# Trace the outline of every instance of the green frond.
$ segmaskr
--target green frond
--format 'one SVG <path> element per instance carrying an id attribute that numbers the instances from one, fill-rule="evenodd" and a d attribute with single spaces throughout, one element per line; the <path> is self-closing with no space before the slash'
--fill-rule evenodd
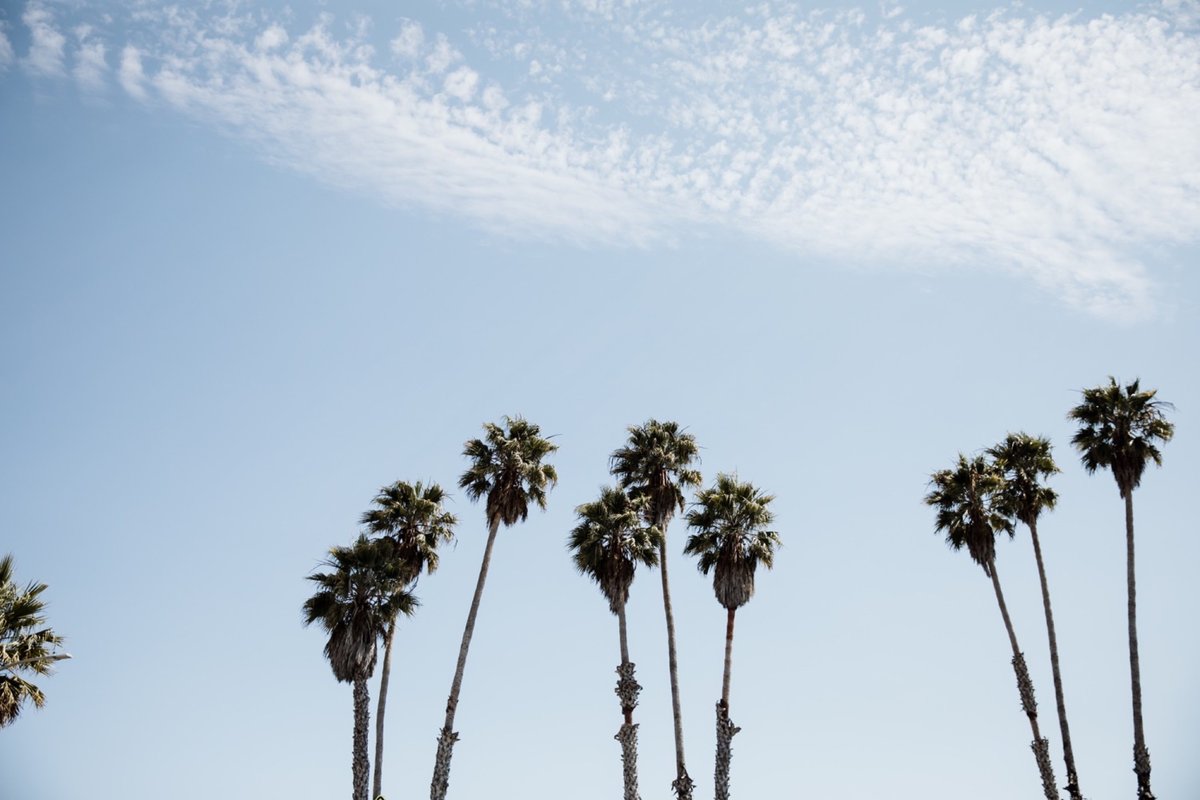
<path id="1" fill-rule="evenodd" d="M 648 522 L 664 526 L 677 511 L 683 511 L 686 503 L 683 490 L 701 485 L 701 475 L 694 465 L 699 462 L 698 447 L 694 437 L 675 422 L 651 419 L 639 426 L 631 426 L 627 429 L 629 436 L 626 444 L 614 451 L 610 457 L 610 471 L 618 481 L 619 487 L 634 497 L 644 497 L 648 502 L 646 513 Z"/>
<path id="2" fill-rule="evenodd" d="M 557 483 L 558 477 L 555 468 L 542 460 L 557 450 L 557 445 L 541 435 L 539 427 L 519 416 L 506 418 L 502 427 L 493 423 L 484 423 L 486 441 L 477 439 L 465 443 L 463 454 L 470 460 L 470 465 L 460 478 L 459 485 L 473 502 L 486 497 L 486 513 L 489 523 L 495 522 L 510 526 L 527 518 L 530 502 L 544 510 L 547 506 L 549 490 Z"/>
<path id="3" fill-rule="evenodd" d="M 1005 516 L 1017 519 L 1029 526 L 1035 526 L 1042 511 L 1054 509 L 1057 501 L 1057 494 L 1041 482 L 1060 471 L 1052 458 L 1052 448 L 1048 439 L 1020 432 L 1008 434 L 1003 441 L 985 451 L 992 460 L 992 467 L 1004 478 L 1003 486 L 997 491 L 993 501 L 996 509 Z"/>
<path id="4" fill-rule="evenodd" d="M 608 601 L 610 609 L 615 615 L 626 602 L 638 563 L 656 567 L 662 535 L 658 528 L 643 525 L 645 500 L 629 498 L 626 493 L 611 487 L 603 487 L 599 500 L 578 506 L 575 513 L 579 522 L 569 535 L 568 544 L 576 568 L 583 574 L 595 581 Z"/>
<path id="5" fill-rule="evenodd" d="M 995 498 L 1004 489 L 1004 478 L 982 455 L 971 459 L 959 453 L 956 468 L 940 470 L 931 476 L 931 489 L 923 501 L 936 509 L 935 531 L 945 533 L 947 545 L 956 550 L 966 546 L 972 558 L 989 574 L 995 555 L 995 538 L 998 533 L 1014 534 L 1014 527 L 1008 517 L 995 508 Z"/>
<path id="6" fill-rule="evenodd" d="M 1080 453 L 1082 463 L 1090 474 L 1103 467 L 1111 470 L 1123 498 L 1138 487 L 1148 462 L 1161 466 L 1163 457 L 1156 443 L 1165 443 L 1173 437 L 1174 425 L 1165 419 L 1165 410 L 1173 408 L 1172 404 L 1156 399 L 1156 390 L 1141 391 L 1139 381 L 1135 380 L 1123 387 L 1110 375 L 1107 384 L 1082 391 L 1082 402 L 1068 413 L 1068 418 L 1081 424 L 1071 442 Z"/>
<path id="7" fill-rule="evenodd" d="M 750 483 L 739 481 L 735 475 L 719 474 L 713 487 L 699 492 L 691 510 L 686 514 L 687 526 L 695 532 L 688 539 L 684 549 L 685 554 L 698 557 L 697 567 L 704 575 L 713 574 L 715 594 L 721 605 L 728 609 L 740 608 L 753 596 L 755 574 L 759 565 L 772 569 L 776 549 L 782 545 L 779 533 L 768 528 L 774 521 L 774 515 L 768 506 L 776 498 L 762 492 Z"/>
<path id="8" fill-rule="evenodd" d="M 40 597 L 47 588 L 45 584 L 30 582 L 24 588 L 18 587 L 13 578 L 14 564 L 10 553 L 0 559 L 0 728 L 10 724 L 18 717 L 24 704 L 31 701 L 35 707 L 41 707 L 46 700 L 39 687 L 22 677 L 22 673 L 37 675 L 51 675 L 54 664 L 71 656 L 58 650 L 65 640 L 46 625 L 45 602 Z"/>

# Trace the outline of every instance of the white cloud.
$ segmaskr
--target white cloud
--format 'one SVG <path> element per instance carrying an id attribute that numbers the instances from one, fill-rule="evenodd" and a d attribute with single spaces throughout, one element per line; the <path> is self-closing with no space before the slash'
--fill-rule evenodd
<path id="1" fill-rule="evenodd" d="M 833 259 L 880 268 L 1009 269 L 1075 306 L 1110 317 L 1134 317 L 1154 309 L 1155 278 L 1137 260 L 1144 247 L 1200 240 L 1200 37 L 1183 21 L 1192 8 L 1180 1 L 1161 16 L 1151 9 L 1116 16 L 1043 18 L 1012 10 L 920 27 L 890 5 L 871 23 L 862 12 L 803 11 L 767 4 L 728 18 L 691 19 L 637 3 L 586 3 L 577 10 L 589 20 L 554 37 L 534 23 L 558 6 L 534 3 L 527 14 L 502 5 L 479 40 L 491 58 L 464 55 L 446 36 L 406 21 L 389 47 L 403 65 L 397 72 L 376 65 L 361 18 L 339 39 L 328 15 L 300 33 L 244 17 L 207 21 L 194 14 L 164 10 L 137 43 L 123 47 L 117 77 L 128 93 L 142 99 L 151 90 L 179 109 L 254 142 L 268 159 L 335 184 L 370 191 L 393 203 L 460 215 L 508 235 L 641 245 L 719 226 L 776 243 L 804 260 Z M 157 67 L 144 75 L 143 56 Z"/>
<path id="2" fill-rule="evenodd" d="M 11 44 L 6 35 L 3 24 L 0 22 L 0 73 L 6 70 L 9 65 L 15 60 L 15 55 Z"/>
<path id="3" fill-rule="evenodd" d="M 118 73 L 118 79 L 121 85 L 128 94 L 139 100 L 144 100 L 147 96 L 145 85 L 145 78 L 140 53 L 133 45 L 126 45 L 122 51 Z"/>
<path id="4" fill-rule="evenodd" d="M 30 48 L 24 62 L 27 69 L 36 74 L 51 77 L 57 77 L 65 74 L 64 61 L 65 36 L 55 27 L 53 17 L 47 8 L 40 3 L 30 2 L 22 16 L 22 20 L 29 29 L 31 36 Z"/>
<path id="5" fill-rule="evenodd" d="M 76 26 L 75 34 L 79 44 L 75 54 L 75 65 L 72 73 L 81 88 L 95 94 L 103 89 L 107 66 L 105 57 L 106 51 L 105 45 L 93 37 L 91 28 L 86 25 Z"/>

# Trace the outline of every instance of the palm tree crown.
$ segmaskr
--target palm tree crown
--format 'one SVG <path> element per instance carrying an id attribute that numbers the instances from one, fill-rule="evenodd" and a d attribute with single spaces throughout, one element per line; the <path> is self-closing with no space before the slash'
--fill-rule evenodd
<path id="1" fill-rule="evenodd" d="M 67 654 L 56 652 L 64 640 L 45 625 L 46 619 L 43 613 L 45 602 L 39 598 L 48 586 L 31 582 L 22 590 L 13 581 L 13 557 L 7 554 L 0 562 L 0 728 L 10 724 L 17 718 L 24 703 L 30 700 L 38 709 L 44 706 L 45 696 L 37 686 L 21 677 L 21 671 L 43 676 L 51 674 L 54 662 L 71 657 Z"/>
<path id="2" fill-rule="evenodd" d="M 748 482 L 740 482 L 735 475 L 719 474 L 714 486 L 699 492 L 693 508 L 686 516 L 687 525 L 696 532 L 689 537 L 683 552 L 699 557 L 698 568 L 706 575 L 714 571 L 714 591 L 718 600 L 725 609 L 733 610 L 745 605 L 753 595 L 755 572 L 759 563 L 768 568 L 773 567 L 774 551 L 782 544 L 778 532 L 766 528 L 774 522 L 774 515 L 768 507 L 775 497 L 765 494 Z"/>
<path id="3" fill-rule="evenodd" d="M 1156 390 L 1141 391 L 1138 379 L 1123 387 L 1110 375 L 1108 385 L 1083 390 L 1083 402 L 1071 410 L 1067 417 L 1080 423 L 1080 428 L 1072 439 L 1072 444 L 1080 451 L 1083 464 L 1090 474 L 1103 466 L 1111 469 L 1123 498 L 1138 487 L 1148 460 L 1161 467 L 1162 455 L 1155 442 L 1168 442 L 1174 434 L 1174 426 L 1164 418 L 1164 409 L 1173 407 L 1168 403 L 1155 399 Z"/>
<path id="4" fill-rule="evenodd" d="M 397 566 L 381 543 L 360 535 L 352 546 L 331 548 L 324 565 L 332 570 L 308 576 L 320 589 L 303 604 L 304 625 L 318 622 L 329 635 L 325 651 L 335 677 L 340 682 L 364 680 L 373 674 L 377 656 L 377 642 L 385 633 L 390 620 L 400 613 L 411 615 L 419 603 L 404 587 L 407 583 L 405 571 Z"/>
<path id="5" fill-rule="evenodd" d="M 993 459 L 993 465 L 1004 479 L 1004 485 L 996 496 L 997 509 L 1008 516 L 1013 517 L 1027 525 L 1035 525 L 1042 510 L 1053 510 L 1057 501 L 1057 493 L 1042 483 L 1044 479 L 1060 471 L 1052 457 L 1052 448 L 1048 439 L 1020 432 L 1008 434 L 1002 442 L 986 451 L 987 455 Z"/>
<path id="6" fill-rule="evenodd" d="M 374 500 L 374 507 L 362 514 L 360 521 L 370 532 L 384 537 L 392 546 L 396 559 L 411 568 L 413 581 L 423 571 L 430 574 L 436 571 L 439 562 L 437 549 L 440 544 L 453 540 L 457 518 L 442 507 L 447 495 L 437 483 L 425 486 L 419 481 L 412 484 L 402 481 L 381 488 Z"/>
<path id="7" fill-rule="evenodd" d="M 610 609 L 615 615 L 627 601 L 637 563 L 655 567 L 659 562 L 658 547 L 662 534 L 655 528 L 642 525 L 644 501 L 634 500 L 617 489 L 605 486 L 599 499 L 579 506 L 575 511 L 580 522 L 571 532 L 568 545 L 578 570 L 595 581 L 609 602 Z"/>
<path id="8" fill-rule="evenodd" d="M 557 474 L 553 465 L 541 463 L 543 459 L 558 447 L 540 435 L 540 427 L 520 417 L 505 417 L 505 427 L 490 422 L 484 424 L 485 438 L 469 440 L 464 447 L 464 453 L 472 462 L 460 478 L 459 485 L 473 502 L 486 496 L 486 513 L 489 524 L 502 523 L 508 527 L 527 518 L 531 500 L 542 510 L 546 510 L 548 490 L 557 483 Z"/>
<path id="9" fill-rule="evenodd" d="M 647 499 L 646 512 L 649 521 L 663 527 L 677 510 L 682 511 L 685 506 L 684 489 L 701 485 L 701 475 L 692 465 L 699 461 L 697 444 L 694 437 L 686 432 L 675 422 L 650 419 L 642 425 L 628 427 L 629 438 L 627 444 L 614 452 L 610 459 L 610 469 L 622 489 L 627 490 L 634 498 L 643 497 Z"/>
<path id="10" fill-rule="evenodd" d="M 937 508 L 935 528 L 936 532 L 945 532 L 947 544 L 956 551 L 966 546 L 971 557 L 990 576 L 995 553 L 995 535 L 1002 532 L 1014 535 L 1014 526 L 1008 518 L 993 507 L 993 498 L 1005 488 L 1002 476 L 981 456 L 969 459 L 959 453 L 957 467 L 938 471 L 931 476 L 932 489 L 924 499 L 925 503 Z"/>

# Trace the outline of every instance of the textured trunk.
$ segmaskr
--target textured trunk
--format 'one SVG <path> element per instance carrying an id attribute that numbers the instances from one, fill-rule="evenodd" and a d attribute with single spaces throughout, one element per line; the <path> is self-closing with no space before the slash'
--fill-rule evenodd
<path id="1" fill-rule="evenodd" d="M 667 520 L 659 518 L 658 525 L 664 536 L 660 545 L 660 571 L 667 630 L 669 669 L 672 703 L 676 757 L 676 780 L 671 784 L 678 800 L 692 800 L 693 783 L 685 767 L 680 695 L 679 691 L 674 620 L 669 588 L 666 537 Z"/>
<path id="2" fill-rule="evenodd" d="M 434 772 L 431 783 L 431 800 L 444 800 L 447 790 L 453 746 L 458 739 L 458 734 L 452 730 L 467 656 L 500 522 L 498 518 L 490 521 L 488 537 L 476 587 L 464 630 L 455 672 L 447 705 L 444 725 L 439 734 Z"/>
<path id="3" fill-rule="evenodd" d="M 392 618 L 385 636 L 385 644 L 384 655 L 377 708 L 376 723 L 375 757 L 372 798 L 377 798 L 381 796 L 383 748 L 384 744 L 384 719 L 389 679 L 392 647 L 396 626 L 396 620 Z"/>
<path id="4" fill-rule="evenodd" d="M 1047 579 L 1035 521 L 1029 525 L 1034 549 L 1040 582 L 1047 629 L 1052 670 L 1056 699 L 1057 711 L 1062 739 L 1067 781 L 1066 789 L 1072 800 L 1084 800 L 1078 781 L 1065 706 L 1055 628 Z"/>
<path id="5" fill-rule="evenodd" d="M 367 794 L 370 768 L 368 757 L 369 697 L 366 677 L 353 680 L 354 720 L 352 758 L 353 800 L 368 800 Z"/>
<path id="6" fill-rule="evenodd" d="M 1037 720 L 1036 702 L 1033 687 L 1023 655 L 1020 650 L 1004 599 L 993 559 L 988 563 L 986 571 L 990 576 L 1013 652 L 1012 664 L 1015 672 L 1023 709 L 1028 718 L 1033 736 L 1032 748 L 1047 800 L 1060 800 L 1050 759 L 1048 741 L 1041 736 Z"/>
<path id="7" fill-rule="evenodd" d="M 1134 529 L 1132 494 L 1132 490 L 1124 492 L 1127 554 L 1128 626 L 1132 703 L 1134 732 L 1134 770 L 1137 777 L 1138 788 L 1137 793 L 1138 800 L 1154 800 L 1155 796 L 1151 790 L 1150 782 L 1151 768 L 1150 755 L 1145 743 L 1142 713 L 1140 670 L 1137 635 Z"/>
<path id="8" fill-rule="evenodd" d="M 624 792 L 624 800 L 640 800 L 638 793 L 637 760 L 637 726 L 632 721 L 632 713 L 637 704 L 641 688 L 634 676 L 634 664 L 629 661 L 625 607 L 622 603 L 617 612 L 619 627 L 621 663 L 617 669 L 619 677 L 615 691 L 620 701 L 624 722 L 614 738 L 621 744 Z"/>
<path id="9" fill-rule="evenodd" d="M 741 730 L 732 723 L 729 714 L 729 700 L 734 628 L 736 609 L 727 609 L 726 639 L 721 700 L 717 703 L 716 716 L 716 738 L 717 742 L 714 781 L 714 793 L 716 800 L 729 800 L 729 779 L 731 756 L 731 743 L 733 736 Z"/>

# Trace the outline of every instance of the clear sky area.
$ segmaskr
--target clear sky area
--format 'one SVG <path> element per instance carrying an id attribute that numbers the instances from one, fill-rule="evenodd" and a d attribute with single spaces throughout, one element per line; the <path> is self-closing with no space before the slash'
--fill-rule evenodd
<path id="1" fill-rule="evenodd" d="M 320 630 L 300 624 L 310 575 L 332 545 L 349 543 L 378 488 L 397 480 L 437 481 L 449 491 L 459 539 L 416 589 L 422 607 L 397 633 L 387 719 L 384 790 L 389 800 L 427 796 L 438 732 L 487 533 L 483 509 L 457 488 L 464 442 L 504 415 L 526 415 L 559 445 L 548 511 L 500 533 L 465 674 L 449 797 L 601 800 L 621 793 L 616 621 L 596 587 L 575 572 L 565 545 L 577 505 L 595 499 L 631 423 L 675 419 L 698 439 L 705 483 L 730 470 L 772 494 L 783 547 L 737 620 L 732 679 L 733 795 L 740 798 L 1007 800 L 1042 796 L 991 582 L 966 554 L 948 549 L 923 501 L 931 474 L 1019 429 L 1052 439 L 1060 504 L 1040 522 L 1080 782 L 1088 800 L 1134 800 L 1122 502 L 1110 472 L 1088 476 L 1071 446 L 1067 411 L 1110 375 L 1158 389 L 1177 431 L 1134 495 L 1143 704 L 1155 793 L 1163 800 L 1200 798 L 1200 542 L 1193 503 L 1200 481 L 1200 7 L 1197 3 L 933 2 L 844 6 L 561 0 L 255 4 L 0 0 L 0 553 L 14 554 L 17 580 L 46 582 L 47 616 L 73 657 L 38 682 L 48 701 L 0 731 L 2 800 L 339 798 L 350 789 L 351 687 L 333 680 Z M 679 517 L 668 530 L 687 761 L 700 798 L 713 796 L 714 704 L 720 695 L 726 614 L 682 547 L 687 533 Z M 669 797 L 675 757 L 659 575 L 640 570 L 629 601 L 630 651 L 641 683 L 639 776 L 645 800 Z M 1028 533 L 997 544 L 997 567 L 1036 689 L 1059 783 L 1065 784 L 1038 578 Z"/>

